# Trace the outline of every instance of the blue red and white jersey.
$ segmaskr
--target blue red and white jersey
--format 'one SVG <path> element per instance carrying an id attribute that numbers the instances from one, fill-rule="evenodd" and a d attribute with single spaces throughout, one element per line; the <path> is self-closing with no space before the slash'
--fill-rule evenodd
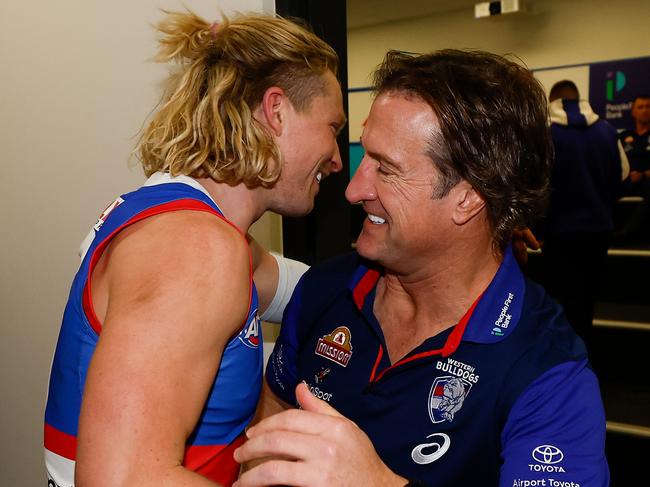
<path id="1" fill-rule="evenodd" d="M 314 395 L 326 401 L 366 431 L 381 458 L 395 473 L 431 486 L 608 486 L 609 474 L 604 452 L 605 418 L 597 380 L 589 365 L 584 345 L 571 329 L 558 305 L 537 285 L 524 278 L 509 248 L 492 282 L 456 325 L 429 338 L 396 363 L 390 363 L 381 327 L 373 313 L 375 288 L 382 271 L 354 254 L 311 268 L 300 281 L 284 316 L 281 332 L 267 366 L 266 379 L 272 391 L 286 402 L 296 405 L 294 387 L 304 379 Z"/>
<path id="2" fill-rule="evenodd" d="M 213 200 L 197 182 L 187 177 L 172 178 L 166 174 L 155 174 L 138 190 L 121 196 L 102 214 L 81 247 L 82 262 L 73 282 L 65 312 L 52 366 L 45 417 L 44 445 L 49 484 L 64 487 L 73 486 L 78 422 L 87 369 L 101 333 L 101 325 L 94 312 L 88 282 L 94 266 L 109 243 L 124 228 L 147 217 L 170 211 L 190 210 L 207 212 L 227 221 Z M 251 281 L 248 318 L 239 333 L 231 338 L 223 352 L 218 372 L 198 423 L 188 440 L 183 464 L 188 468 L 224 485 L 231 485 L 238 476 L 239 468 L 232 455 L 234 449 L 244 441 L 243 431 L 252 418 L 260 394 L 263 362 L 261 328 L 258 315 L 258 303 L 251 270 Z"/>

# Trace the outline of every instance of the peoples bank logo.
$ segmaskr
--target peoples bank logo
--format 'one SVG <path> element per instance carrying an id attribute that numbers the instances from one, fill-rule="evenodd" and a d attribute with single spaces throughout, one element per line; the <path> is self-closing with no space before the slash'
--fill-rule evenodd
<path id="1" fill-rule="evenodd" d="M 616 94 L 624 88 L 626 84 L 626 78 L 625 74 L 621 71 L 611 71 L 606 73 L 606 99 L 609 101 L 613 101 Z"/>

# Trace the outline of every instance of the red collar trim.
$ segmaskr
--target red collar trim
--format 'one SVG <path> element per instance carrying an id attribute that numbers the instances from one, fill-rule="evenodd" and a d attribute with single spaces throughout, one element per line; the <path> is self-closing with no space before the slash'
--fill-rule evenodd
<path id="1" fill-rule="evenodd" d="M 423 352 L 410 356 L 399 361 L 383 370 L 375 377 L 377 369 L 383 355 L 383 347 L 380 343 L 376 361 L 370 377 L 370 382 L 377 382 L 389 371 L 408 363 L 419 359 L 440 354 L 443 357 L 447 357 L 453 354 L 457 349 L 461 342 L 468 323 L 473 313 L 483 294 L 481 294 L 474 302 L 459 321 L 450 334 L 447 339 L 444 346 L 440 349 Z"/>
<path id="2" fill-rule="evenodd" d="M 363 307 L 366 297 L 375 286 L 380 276 L 380 272 L 374 269 L 369 269 L 364 275 L 353 289 L 353 300 L 360 311 Z"/>

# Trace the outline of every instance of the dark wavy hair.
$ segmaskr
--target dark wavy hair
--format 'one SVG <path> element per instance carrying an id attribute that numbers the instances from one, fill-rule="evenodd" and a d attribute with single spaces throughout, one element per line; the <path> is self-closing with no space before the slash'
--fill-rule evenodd
<path id="1" fill-rule="evenodd" d="M 444 197 L 461 179 L 468 181 L 485 199 L 489 222 L 491 226 L 495 251 L 502 252 L 510 240 L 515 227 L 532 225 L 543 213 L 546 207 L 551 163 L 553 156 L 552 144 L 548 127 L 548 110 L 543 88 L 528 69 L 503 57 L 484 51 L 442 50 L 429 54 L 415 55 L 394 51 L 388 52 L 383 62 L 374 73 L 374 90 L 376 95 L 393 92 L 420 98 L 432 108 L 439 122 L 439 130 L 431 134 L 428 144 L 430 157 L 439 173 L 439 184 L 434 198 Z"/>

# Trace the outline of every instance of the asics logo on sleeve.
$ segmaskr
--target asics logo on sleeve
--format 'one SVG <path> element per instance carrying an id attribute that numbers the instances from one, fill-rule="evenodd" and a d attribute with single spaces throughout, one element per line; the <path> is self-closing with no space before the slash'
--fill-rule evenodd
<path id="1" fill-rule="evenodd" d="M 427 439 L 436 437 L 440 437 L 440 440 L 438 440 L 418 445 L 412 450 L 411 456 L 414 462 L 420 465 L 424 465 L 432 463 L 442 457 L 448 450 L 451 444 L 450 437 L 444 433 L 435 433 L 427 436 Z M 424 452 L 426 448 L 429 453 Z"/>

